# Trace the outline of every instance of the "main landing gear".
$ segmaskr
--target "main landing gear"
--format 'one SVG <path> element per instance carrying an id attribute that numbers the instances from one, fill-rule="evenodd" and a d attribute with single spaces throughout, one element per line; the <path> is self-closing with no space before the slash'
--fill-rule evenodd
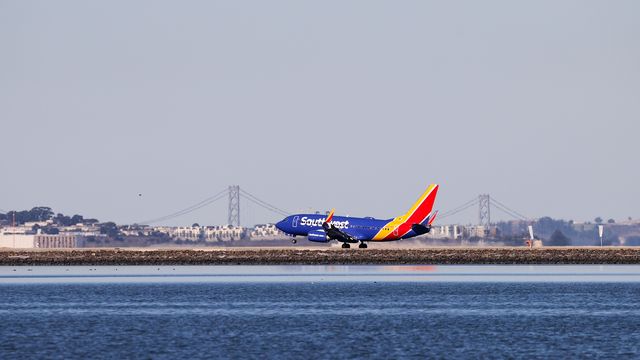
<path id="1" fill-rule="evenodd" d="M 358 245 L 358 248 L 362 249 L 366 249 L 368 247 L 366 243 L 362 242 Z M 349 243 L 343 243 L 342 246 L 343 249 L 347 249 L 351 247 Z"/>

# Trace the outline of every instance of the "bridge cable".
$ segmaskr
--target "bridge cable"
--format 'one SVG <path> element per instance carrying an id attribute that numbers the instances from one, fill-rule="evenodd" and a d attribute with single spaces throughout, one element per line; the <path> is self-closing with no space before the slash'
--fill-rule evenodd
<path id="1" fill-rule="evenodd" d="M 245 194 L 241 194 L 241 196 L 242 198 L 251 202 L 254 204 L 259 206 L 267 210 L 282 216 L 287 216 L 288 214 L 277 211 L 265 206 L 249 197 L 244 195 Z"/>
<path id="2" fill-rule="evenodd" d="M 277 207 L 270 204 L 262 200 L 242 189 L 240 189 L 240 193 L 245 199 L 249 200 L 266 209 L 284 216 L 288 216 L 290 213 Z"/>
<path id="3" fill-rule="evenodd" d="M 144 221 L 139 222 L 138 224 L 147 224 L 159 222 L 179 217 L 195 211 L 211 204 L 223 198 L 228 193 L 228 189 L 224 189 L 218 193 L 203 200 L 186 208 L 176 212 L 167 215 L 152 219 Z"/>
<path id="4" fill-rule="evenodd" d="M 460 209 L 454 212 L 451 212 L 443 216 L 439 216 L 437 217 L 441 219 L 446 218 L 455 215 L 467 209 L 477 205 L 477 203 L 475 204 L 471 204 L 465 208 Z"/>
<path id="5" fill-rule="evenodd" d="M 478 200 L 479 199 L 475 198 L 451 210 L 446 211 L 439 215 L 438 216 L 440 219 L 448 217 L 458 213 L 478 204 Z"/>
<path id="6" fill-rule="evenodd" d="M 521 218 L 501 207 L 496 204 L 493 204 L 495 208 L 508 215 L 518 220 L 522 220 L 522 218 Z"/>
<path id="7" fill-rule="evenodd" d="M 459 210 L 457 209 L 465 208 L 472 204 L 477 202 L 478 200 L 477 198 L 473 198 L 465 203 L 453 209 L 452 209 L 442 213 L 446 215 L 447 214 Z"/>
<path id="8" fill-rule="evenodd" d="M 503 207 L 505 209 L 521 218 L 522 220 L 526 220 L 529 218 L 525 216 L 516 211 L 511 209 L 496 199 L 492 197 L 490 199 L 491 202 L 494 202 L 494 205 L 499 205 Z"/>
<path id="9" fill-rule="evenodd" d="M 499 203 L 492 203 L 491 205 L 497 209 L 500 210 L 506 214 L 509 215 L 514 218 L 520 220 L 526 220 L 526 218 L 524 218 L 513 212 L 507 208 L 503 207 L 504 206 L 497 204 Z"/>

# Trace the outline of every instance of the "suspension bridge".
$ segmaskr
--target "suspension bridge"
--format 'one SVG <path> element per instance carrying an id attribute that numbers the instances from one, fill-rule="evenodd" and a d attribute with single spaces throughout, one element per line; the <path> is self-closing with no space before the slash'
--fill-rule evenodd
<path id="1" fill-rule="evenodd" d="M 171 220 L 194 212 L 226 198 L 228 201 L 228 224 L 234 226 L 240 226 L 241 221 L 240 214 L 240 199 L 243 199 L 273 213 L 283 216 L 288 216 L 290 213 L 275 206 L 242 189 L 237 185 L 232 185 L 227 188 L 190 206 L 178 211 L 162 216 L 138 222 L 138 223 L 147 225 Z"/>
<path id="2" fill-rule="evenodd" d="M 241 213 L 240 211 L 241 199 L 249 202 L 268 211 L 283 217 L 292 214 L 254 195 L 243 189 L 238 185 L 231 185 L 231 186 L 188 207 L 172 213 L 138 222 L 138 224 L 144 224 L 148 225 L 163 222 L 187 215 L 224 199 L 227 199 L 228 205 L 228 214 L 227 225 L 240 226 L 241 222 Z M 471 209 L 476 208 L 478 213 L 478 225 L 490 226 L 491 222 L 491 215 L 492 209 L 497 210 L 516 220 L 529 221 L 531 219 L 487 194 L 482 194 L 454 208 L 443 212 L 437 216 L 441 220 Z"/>
<path id="3" fill-rule="evenodd" d="M 491 208 L 496 209 L 516 220 L 528 221 L 532 219 L 512 209 L 488 194 L 482 194 L 477 197 L 470 200 L 459 206 L 447 211 L 443 212 L 438 216 L 440 220 L 452 216 L 477 206 L 478 216 L 478 225 L 482 225 L 487 226 L 491 224 Z"/>

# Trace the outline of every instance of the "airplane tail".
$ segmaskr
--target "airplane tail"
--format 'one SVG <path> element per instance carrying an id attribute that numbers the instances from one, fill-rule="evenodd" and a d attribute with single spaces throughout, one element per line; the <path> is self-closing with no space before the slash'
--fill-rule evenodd
<path id="1" fill-rule="evenodd" d="M 427 226 L 431 224 L 438 212 L 432 213 L 439 185 L 435 184 L 431 184 L 409 210 L 402 217 L 405 223 L 414 224 L 421 224 Z"/>

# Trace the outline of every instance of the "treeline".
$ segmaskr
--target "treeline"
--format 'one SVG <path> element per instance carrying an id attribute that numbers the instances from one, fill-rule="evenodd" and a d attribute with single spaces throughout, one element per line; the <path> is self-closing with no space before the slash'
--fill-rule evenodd
<path id="1" fill-rule="evenodd" d="M 96 219 L 86 219 L 81 215 L 68 216 L 60 213 L 56 214 L 53 211 L 50 207 L 35 207 L 30 210 L 16 211 L 10 211 L 5 214 L 0 213 L 0 221 L 3 220 L 11 224 L 15 221 L 15 225 L 22 225 L 28 222 L 42 222 L 52 220 L 54 225 L 63 226 L 70 226 L 78 224 L 95 224 L 100 222 Z"/>
<path id="2" fill-rule="evenodd" d="M 599 216 L 593 222 L 575 226 L 573 220 L 568 220 L 554 219 L 550 217 L 542 217 L 530 223 L 522 222 L 513 223 L 511 222 L 501 222 L 495 223 L 498 229 L 502 239 L 509 239 L 515 244 L 521 243 L 524 239 L 529 237 L 527 225 L 532 225 L 534 230 L 534 236 L 538 239 L 544 240 L 544 244 L 548 246 L 591 245 L 600 245 L 597 229 L 597 225 L 605 223 Z M 608 226 L 604 227 L 603 245 L 615 245 L 619 243 L 619 235 Z M 627 245 L 640 245 L 640 240 L 635 239 L 635 237 L 629 237 Z M 615 225 L 615 220 L 609 219 L 606 225 Z"/>
<path id="3" fill-rule="evenodd" d="M 10 211 L 4 214 L 0 212 L 0 221 L 10 225 L 15 221 L 15 225 L 23 225 L 30 222 L 45 222 L 51 220 L 51 224 L 45 226 L 41 226 L 37 224 L 31 228 L 35 231 L 39 230 L 46 234 L 59 234 L 59 227 L 67 227 L 80 224 L 87 225 L 94 225 L 98 226 L 100 233 L 108 236 L 114 239 L 120 238 L 120 235 L 117 224 L 113 222 L 100 223 L 97 219 L 91 218 L 85 218 L 81 215 L 76 214 L 71 216 L 68 216 L 61 213 L 56 213 L 49 207 L 44 207 L 35 207 L 30 210 L 16 211 Z"/>

